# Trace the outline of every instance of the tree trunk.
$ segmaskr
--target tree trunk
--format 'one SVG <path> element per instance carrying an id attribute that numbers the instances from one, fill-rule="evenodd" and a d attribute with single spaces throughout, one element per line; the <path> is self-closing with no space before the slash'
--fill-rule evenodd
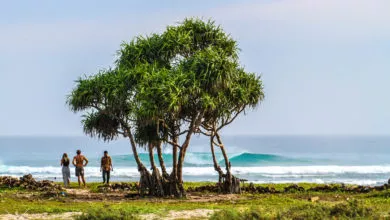
<path id="1" fill-rule="evenodd" d="M 144 165 L 139 157 L 137 150 L 135 141 L 130 129 L 127 129 L 127 135 L 129 138 L 133 153 L 134 158 L 137 164 L 138 170 L 140 174 L 139 188 L 139 192 L 142 197 L 146 194 L 159 197 L 175 195 L 174 196 L 178 197 L 184 196 L 179 188 L 179 182 L 177 176 L 177 146 L 173 146 L 173 170 L 171 175 L 167 175 L 162 153 L 161 144 L 159 144 L 155 147 L 157 148 L 160 165 L 163 173 L 165 172 L 167 176 L 161 176 L 161 175 L 154 161 L 153 147 L 152 143 L 148 145 L 149 157 L 151 165 L 152 171 L 152 175 Z M 174 138 L 175 143 L 177 143 L 178 137 Z"/>
<path id="2" fill-rule="evenodd" d="M 231 174 L 231 165 L 223 144 L 220 137 L 218 133 L 216 131 L 215 135 L 217 138 L 218 144 L 221 150 L 225 161 L 226 171 L 226 175 L 223 175 L 222 188 L 222 192 L 227 193 L 241 193 L 240 183 L 240 179 Z"/>
<path id="3" fill-rule="evenodd" d="M 201 112 L 192 118 L 185 140 L 180 149 L 179 154 L 177 174 L 178 183 L 181 195 L 181 196 L 185 196 L 186 194 L 183 185 L 183 170 L 184 160 L 187 148 L 188 148 L 191 138 L 194 132 L 199 126 L 200 125 L 203 118 L 204 112 Z"/>
<path id="4" fill-rule="evenodd" d="M 131 129 L 127 129 L 128 136 L 131 144 L 134 158 L 137 164 L 138 170 L 140 174 L 139 188 L 139 192 L 141 196 L 145 195 L 146 192 L 150 187 L 152 183 L 152 180 L 150 172 L 148 171 L 141 161 L 139 157 L 134 139 L 134 138 L 130 130 Z"/>
<path id="5" fill-rule="evenodd" d="M 164 162 L 162 150 L 162 143 L 160 140 L 156 147 L 157 148 L 157 152 L 160 165 L 163 177 L 165 178 L 169 178 L 167 177 L 169 176 L 166 170 L 166 168 Z"/>
<path id="6" fill-rule="evenodd" d="M 218 184 L 219 188 L 219 192 L 222 192 L 222 187 L 223 183 L 222 182 L 224 174 L 216 158 L 214 148 L 214 135 L 211 135 L 210 138 L 210 145 L 213 161 L 215 171 L 217 171 L 219 175 Z"/>
<path id="7" fill-rule="evenodd" d="M 164 192 L 161 174 L 160 173 L 155 164 L 154 157 L 154 153 L 153 149 L 154 147 L 152 143 L 149 143 L 148 150 L 149 148 L 149 157 L 151 165 L 152 170 L 153 170 L 151 178 L 151 183 L 149 187 L 149 195 L 153 196 L 162 197 L 164 196 Z"/>
<path id="8" fill-rule="evenodd" d="M 173 141 L 174 145 L 172 147 L 172 172 L 169 178 L 169 191 L 171 195 L 175 195 L 174 196 L 179 198 L 183 196 L 181 194 L 180 192 L 178 182 L 179 184 L 178 177 L 178 162 L 177 164 L 178 158 L 177 154 L 178 152 L 178 137 L 176 136 L 173 137 Z"/>

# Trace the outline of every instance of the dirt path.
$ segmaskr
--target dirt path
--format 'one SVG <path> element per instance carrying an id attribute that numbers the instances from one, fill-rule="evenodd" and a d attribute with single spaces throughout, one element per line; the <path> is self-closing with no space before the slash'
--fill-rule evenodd
<path id="1" fill-rule="evenodd" d="M 193 210 L 173 211 L 169 211 L 169 213 L 165 216 L 159 216 L 155 214 L 148 214 L 140 215 L 140 218 L 145 220 L 156 219 L 168 220 L 183 219 L 208 219 L 215 211 L 216 210 L 202 209 L 197 209 Z"/>
<path id="2" fill-rule="evenodd" d="M 55 214 L 42 213 L 36 214 L 27 214 L 29 213 L 21 214 L 10 214 L 0 215 L 0 220 L 20 220 L 45 219 L 43 220 L 53 219 L 66 220 L 73 219 L 75 216 L 83 214 L 80 212 L 65 212 L 67 213 Z"/>
<path id="3" fill-rule="evenodd" d="M 165 216 L 159 216 L 155 214 L 146 214 L 138 216 L 142 219 L 147 220 L 156 219 L 160 220 L 160 219 L 164 220 L 187 219 L 208 219 L 216 210 L 202 209 L 196 209 L 194 210 L 171 211 Z M 83 214 L 80 212 L 65 212 L 67 213 L 55 214 L 42 213 L 36 214 L 27 214 L 29 213 L 21 214 L 10 214 L 0 215 L 0 220 L 31 220 L 36 219 L 51 220 L 57 219 L 55 220 L 65 220 L 74 219 L 74 217 Z"/>
<path id="4" fill-rule="evenodd" d="M 125 192 L 105 193 L 93 193 L 88 189 L 71 188 L 73 189 L 64 189 L 65 197 L 71 200 L 80 202 L 83 201 L 90 201 L 88 202 L 107 200 L 115 201 L 132 200 L 144 199 L 153 202 L 163 201 L 168 203 L 178 201 L 175 199 L 143 198 L 127 198 Z M 167 220 L 180 219 L 206 219 L 215 212 L 215 210 L 207 209 L 196 209 L 194 210 L 170 211 L 165 215 L 161 216 L 154 214 L 146 214 L 140 215 L 141 219 L 163 219 Z M 83 214 L 80 212 L 69 212 L 56 214 L 40 213 L 36 214 L 26 212 L 28 213 L 17 214 L 6 214 L 0 215 L 0 220 L 5 220 L 12 219 L 10 220 L 41 219 L 74 219 L 75 216 Z M 237 195 L 196 194 L 189 194 L 186 201 L 189 202 L 198 202 L 202 203 L 207 202 L 222 201 L 226 200 L 230 201 L 239 200 L 241 196 Z M 28 195 L 29 198 L 34 196 L 32 195 Z"/>
<path id="5" fill-rule="evenodd" d="M 79 195 L 84 195 L 84 196 L 92 193 L 89 190 L 85 189 L 65 189 L 65 192 L 69 194 L 76 195 L 76 196 Z"/>

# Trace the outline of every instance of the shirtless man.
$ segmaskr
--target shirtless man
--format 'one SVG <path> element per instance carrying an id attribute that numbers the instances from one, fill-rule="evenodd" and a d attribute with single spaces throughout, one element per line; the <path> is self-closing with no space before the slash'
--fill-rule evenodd
<path id="1" fill-rule="evenodd" d="M 84 171 L 84 167 L 87 166 L 88 162 L 88 159 L 83 155 L 81 155 L 81 151 L 79 150 L 77 150 L 77 154 L 73 159 L 72 164 L 76 167 L 75 169 L 75 173 L 78 178 L 79 187 L 81 187 L 81 179 L 85 188 L 86 182 L 85 184 Z M 84 163 L 85 160 L 85 165 Z"/>

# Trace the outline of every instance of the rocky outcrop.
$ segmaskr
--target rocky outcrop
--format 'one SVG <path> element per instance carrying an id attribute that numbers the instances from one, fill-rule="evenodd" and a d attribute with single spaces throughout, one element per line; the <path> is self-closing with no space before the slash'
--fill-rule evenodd
<path id="1" fill-rule="evenodd" d="M 111 185 L 104 185 L 98 186 L 98 191 L 101 192 L 121 192 L 134 191 L 138 191 L 139 189 L 139 185 L 135 183 L 115 183 Z"/>
<path id="2" fill-rule="evenodd" d="M 0 186 L 12 188 L 18 187 L 29 190 L 39 191 L 50 192 L 54 192 L 62 190 L 62 188 L 60 185 L 48 180 L 37 181 L 33 178 L 31 174 L 28 174 L 18 179 L 13 177 L 7 176 L 0 176 Z"/>

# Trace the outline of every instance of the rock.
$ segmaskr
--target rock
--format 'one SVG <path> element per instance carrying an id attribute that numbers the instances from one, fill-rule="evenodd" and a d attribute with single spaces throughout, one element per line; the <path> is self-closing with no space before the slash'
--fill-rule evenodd
<path id="1" fill-rule="evenodd" d="M 298 186 L 297 184 L 295 184 L 285 187 L 284 192 L 298 192 L 296 191 L 300 192 L 305 191 L 303 187 Z"/>
<path id="2" fill-rule="evenodd" d="M 387 187 L 384 185 L 380 186 L 376 186 L 373 188 L 377 191 L 381 191 L 386 190 Z"/>
<path id="3" fill-rule="evenodd" d="M 10 188 L 17 187 L 21 187 L 29 190 L 50 191 L 57 191 L 62 189 L 62 187 L 58 185 L 51 181 L 46 180 L 40 181 L 36 181 L 31 174 L 27 174 L 29 175 L 25 175 L 19 179 L 7 176 L 0 177 L 0 185 L 7 186 Z"/>

